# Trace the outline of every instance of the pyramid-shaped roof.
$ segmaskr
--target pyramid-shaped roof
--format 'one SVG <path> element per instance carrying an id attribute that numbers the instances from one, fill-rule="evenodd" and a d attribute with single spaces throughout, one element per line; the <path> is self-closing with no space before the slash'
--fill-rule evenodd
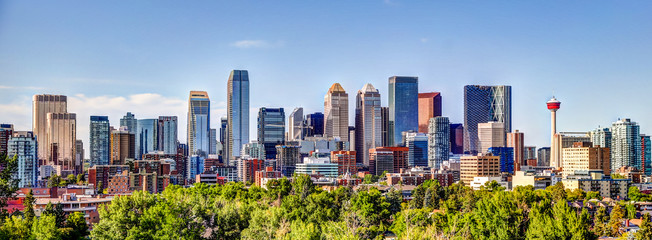
<path id="1" fill-rule="evenodd" d="M 366 84 L 365 84 L 361 90 L 361 92 L 365 93 L 374 92 L 378 92 L 378 91 L 372 84 L 368 83 Z"/>
<path id="2" fill-rule="evenodd" d="M 338 83 L 336 83 L 332 85 L 329 90 L 329 93 L 345 93 L 345 91 L 343 87 Z"/>

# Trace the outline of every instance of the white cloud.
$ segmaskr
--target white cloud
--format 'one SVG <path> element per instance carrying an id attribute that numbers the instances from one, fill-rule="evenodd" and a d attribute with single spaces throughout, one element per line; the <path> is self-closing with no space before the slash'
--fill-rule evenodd
<path id="1" fill-rule="evenodd" d="M 230 45 L 234 47 L 246 49 L 249 48 L 267 48 L 280 47 L 284 46 L 285 43 L 282 41 L 273 42 L 271 43 L 267 41 L 263 40 L 242 40 L 231 43 Z"/>

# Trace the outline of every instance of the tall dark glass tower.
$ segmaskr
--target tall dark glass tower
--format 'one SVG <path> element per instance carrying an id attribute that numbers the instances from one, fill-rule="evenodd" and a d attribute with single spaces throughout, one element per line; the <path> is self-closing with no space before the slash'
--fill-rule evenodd
<path id="1" fill-rule="evenodd" d="M 91 166 L 96 165 L 109 165 L 110 151 L 110 127 L 109 123 L 108 116 L 90 116 L 90 148 Z"/>
<path id="2" fill-rule="evenodd" d="M 311 137 L 316 135 L 320 135 L 320 136 L 324 134 L 324 117 L 323 113 L 319 112 L 314 112 L 316 113 L 306 115 L 305 124 L 306 129 L 304 133 L 306 137 Z"/>
<path id="3" fill-rule="evenodd" d="M 228 138 L 226 139 L 228 148 L 226 149 L 224 163 L 228 165 L 230 161 L 240 157 L 242 145 L 249 142 L 249 85 L 248 70 L 233 70 L 229 77 L 227 89 L 227 115 L 228 120 L 227 133 Z"/>
<path id="4" fill-rule="evenodd" d="M 258 124 L 257 128 L 258 136 L 257 141 L 264 145 L 266 159 L 275 159 L 277 154 L 276 147 L 278 145 L 283 145 L 285 141 L 285 116 L 283 108 L 266 108 L 264 107 L 259 109 L 258 118 Z"/>
<path id="5" fill-rule="evenodd" d="M 210 133 L 210 100 L 206 91 L 191 91 L 189 96 L 188 109 L 187 132 L 187 138 L 190 155 L 198 155 L 204 157 L 206 157 L 210 149 L 209 145 L 210 143 L 209 137 Z"/>
<path id="6" fill-rule="evenodd" d="M 468 85 L 464 87 L 464 151 L 473 154 L 477 154 L 479 150 L 478 129 L 478 124 L 492 121 L 499 122 L 503 122 L 505 127 L 505 132 L 511 132 L 511 86 L 490 86 Z"/>
<path id="7" fill-rule="evenodd" d="M 389 78 L 389 119 L 390 131 L 389 135 L 393 136 L 390 140 L 389 145 L 399 145 L 402 141 L 402 132 L 413 131 L 418 131 L 418 77 L 408 77 L 394 76 Z"/>

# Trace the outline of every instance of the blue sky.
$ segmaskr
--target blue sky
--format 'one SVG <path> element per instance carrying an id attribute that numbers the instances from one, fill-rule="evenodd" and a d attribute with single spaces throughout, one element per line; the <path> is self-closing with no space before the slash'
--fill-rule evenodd
<path id="1" fill-rule="evenodd" d="M 69 112 L 78 112 L 78 138 L 88 142 L 88 120 L 90 115 L 108 115 L 113 126 L 129 110 L 139 118 L 152 118 L 162 115 L 175 115 L 180 117 L 180 140 L 184 143 L 188 94 L 190 90 L 206 90 L 212 101 L 212 126 L 218 126 L 219 118 L 225 115 L 226 83 L 230 69 L 249 69 L 251 85 L 251 129 L 255 129 L 257 107 L 284 107 L 288 115 L 294 107 L 303 106 L 306 112 L 323 111 L 323 97 L 332 83 L 340 82 L 353 100 L 357 91 L 368 81 L 381 91 L 383 105 L 387 105 L 387 78 L 394 75 L 419 76 L 420 92 L 441 91 L 443 98 L 443 113 L 454 122 L 463 122 L 463 86 L 469 84 L 504 84 L 513 86 L 513 128 L 525 132 L 526 145 L 549 146 L 549 114 L 544 103 L 554 94 L 563 103 L 558 115 L 558 130 L 563 131 L 586 131 L 626 117 L 639 122 L 643 133 L 648 133 L 652 115 L 647 108 L 652 99 L 650 81 L 652 74 L 652 1 L 293 1 L 141 1 L 98 2 L 72 1 L 0 1 L 0 122 L 14 123 L 18 131 L 31 129 L 31 95 L 43 93 L 70 95 Z M 351 100 L 351 113 L 355 105 Z"/>

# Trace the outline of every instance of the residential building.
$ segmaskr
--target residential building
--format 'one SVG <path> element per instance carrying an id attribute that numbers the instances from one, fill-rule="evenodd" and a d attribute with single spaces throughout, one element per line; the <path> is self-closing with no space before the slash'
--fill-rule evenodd
<path id="1" fill-rule="evenodd" d="M 349 133 L 348 129 L 349 125 L 348 100 L 348 95 L 339 83 L 335 83 L 330 88 L 324 98 L 324 136 L 329 137 L 333 137 L 341 139 L 343 141 L 349 141 Z"/>
<path id="2" fill-rule="evenodd" d="M 136 159 L 142 159 L 143 155 L 157 150 L 157 135 L 157 127 L 158 119 L 138 119 L 137 122 L 137 129 L 135 137 L 136 139 Z"/>
<path id="3" fill-rule="evenodd" d="M 413 131 L 418 131 L 419 120 L 418 87 L 418 77 L 411 77 L 393 76 L 389 78 L 388 96 L 389 120 L 390 129 L 389 129 L 391 138 L 388 146 L 393 146 L 402 143 L 402 133 L 412 130 Z"/>
<path id="4" fill-rule="evenodd" d="M 19 180 L 18 186 L 19 188 L 30 187 L 37 187 L 38 173 L 39 164 L 38 159 L 38 148 L 37 137 L 30 131 L 16 131 L 12 133 L 13 136 L 8 140 L 7 147 L 7 156 L 12 157 L 16 156 L 18 164 L 18 169 L 14 176 L 14 178 Z"/>
<path id="5" fill-rule="evenodd" d="M 449 155 L 451 151 L 451 144 L 453 141 L 449 138 L 452 136 L 450 128 L 451 125 L 449 121 L 448 117 L 434 117 L 429 120 L 428 133 L 428 166 L 435 169 L 439 169 L 442 163 L 449 159 Z"/>
<path id="6" fill-rule="evenodd" d="M 641 170 L 645 173 L 643 174 L 647 176 L 652 175 L 652 143 L 650 137 L 650 136 L 645 135 L 641 135 L 641 163 L 642 165 Z"/>
<path id="7" fill-rule="evenodd" d="M 492 121 L 504 123 L 504 127 L 505 133 L 511 132 L 511 86 L 490 86 L 468 85 L 464 87 L 464 152 L 475 154 L 483 151 L 479 143 L 478 124 Z"/>
<path id="8" fill-rule="evenodd" d="M 249 79 L 247 70 L 233 70 L 229 77 L 227 91 L 227 115 L 228 120 L 227 133 L 227 146 L 225 154 L 227 157 L 224 162 L 229 165 L 230 161 L 238 157 L 241 151 L 242 145 L 249 142 L 249 88 Z"/>
<path id="9" fill-rule="evenodd" d="M 239 180 L 246 183 L 248 182 L 252 182 L 252 184 L 255 180 L 255 174 L 256 172 L 264 169 L 265 165 L 265 160 L 261 159 L 249 159 L 243 158 L 239 160 L 238 169 L 239 167 Z"/>
<path id="10" fill-rule="evenodd" d="M 124 194 L 128 194 L 132 192 L 130 188 L 130 185 L 129 180 L 130 180 L 128 171 L 124 171 L 120 173 L 109 178 L 108 183 L 106 189 L 108 194 L 117 195 Z"/>
<path id="11" fill-rule="evenodd" d="M 358 170 L 356 165 L 356 161 L 357 155 L 355 151 L 330 151 L 331 157 L 331 162 L 337 164 L 338 168 L 338 175 L 342 175 L 349 174 L 353 175 L 357 174 Z"/>
<path id="12" fill-rule="evenodd" d="M 108 165 L 110 161 L 110 147 L 111 149 L 110 134 L 111 132 L 109 123 L 108 116 L 90 116 L 90 159 L 91 166 L 96 165 Z"/>
<path id="13" fill-rule="evenodd" d="M 537 150 L 537 166 L 550 166 L 550 158 L 551 152 L 550 147 L 542 147 Z"/>
<path id="14" fill-rule="evenodd" d="M 381 146 L 391 146 L 390 142 L 393 140 L 393 136 L 391 135 L 389 117 L 389 108 L 387 107 L 381 107 L 381 136 L 382 142 Z"/>
<path id="15" fill-rule="evenodd" d="M 128 165 L 94 165 L 88 169 L 88 183 L 94 186 L 100 191 L 101 191 L 109 186 L 109 182 L 112 177 L 117 175 L 121 175 L 123 173 L 129 173 L 130 170 Z"/>
<path id="16" fill-rule="evenodd" d="M 265 188 L 266 189 L 267 182 L 272 179 L 278 179 L 282 178 L 283 175 L 282 175 L 281 171 L 276 171 L 271 167 L 266 167 L 264 170 L 256 171 L 255 176 L 255 182 L 256 186 Z"/>
<path id="17" fill-rule="evenodd" d="M 84 161 L 84 149 L 82 140 L 77 139 L 75 142 L 75 162 L 78 162 L 83 163 Z"/>
<path id="18" fill-rule="evenodd" d="M 429 127 L 430 119 L 436 117 L 442 116 L 442 103 L 441 94 L 438 92 L 431 92 L 427 93 L 418 93 L 418 117 L 419 121 L 418 132 L 426 134 L 429 132 Z"/>
<path id="19" fill-rule="evenodd" d="M 610 129 L 608 128 L 598 128 L 589 132 L 589 136 L 594 147 L 599 145 L 599 146 L 607 148 L 611 148 L 612 134 Z"/>
<path id="20" fill-rule="evenodd" d="M 134 159 L 136 155 L 136 147 L 135 134 L 127 131 L 128 127 L 123 127 L 119 130 L 115 130 L 111 132 L 111 138 L 110 140 L 111 144 L 111 148 L 110 163 L 107 165 L 121 165 L 126 164 L 125 160 L 129 158 Z"/>
<path id="21" fill-rule="evenodd" d="M 576 172 L 581 172 L 602 171 L 603 174 L 608 175 L 610 174 L 610 149 L 605 147 L 597 146 L 593 146 L 591 142 L 577 142 L 572 147 L 563 149 L 563 176 L 576 175 Z"/>
<path id="22" fill-rule="evenodd" d="M 409 148 L 405 147 L 377 147 L 369 150 L 370 158 L 370 173 L 375 175 L 379 175 L 386 171 L 389 173 L 399 173 L 400 169 L 404 169 L 408 167 L 408 158 Z"/>
<path id="23" fill-rule="evenodd" d="M 550 142 L 553 144 L 551 147 L 550 165 L 554 168 L 558 168 L 562 167 L 563 163 L 563 153 L 562 149 L 572 147 L 574 143 L 579 142 L 591 142 L 591 138 L 587 132 L 559 132 L 554 135 L 554 139 Z"/>
<path id="24" fill-rule="evenodd" d="M 629 186 L 633 180 L 629 179 L 615 179 L 607 178 L 600 172 L 595 173 L 589 171 L 588 175 L 572 176 L 562 179 L 565 188 L 570 190 L 581 189 L 586 192 L 593 191 L 598 192 L 600 196 L 610 198 L 616 200 L 623 200 L 627 198 Z"/>
<path id="25" fill-rule="evenodd" d="M 546 175 L 538 174 L 533 171 L 525 172 L 527 171 L 516 171 L 512 178 L 512 187 L 515 188 L 519 186 L 523 186 L 524 187 L 529 185 L 533 186 L 535 190 L 544 190 L 548 187 L 552 185 L 552 178 L 550 175 Z"/>
<path id="26" fill-rule="evenodd" d="M 355 142 L 354 140 L 355 150 L 357 154 L 356 158 L 363 166 L 369 166 L 369 149 L 379 147 L 382 145 L 381 98 L 379 91 L 367 82 L 360 91 L 358 91 L 356 96 L 355 129 Z"/>
<path id="27" fill-rule="evenodd" d="M 250 141 L 252 142 L 243 145 L 240 156 L 243 158 L 247 157 L 255 159 L 266 159 L 265 150 L 265 146 L 257 141 L 255 140 Z M 274 157 L 275 158 L 270 158 L 272 159 L 276 158 Z"/>
<path id="28" fill-rule="evenodd" d="M 486 153 L 490 147 L 505 147 L 505 136 L 504 123 L 491 121 L 492 122 L 480 123 L 478 125 L 478 130 L 477 128 L 478 133 L 479 149 L 482 153 Z"/>
<path id="29" fill-rule="evenodd" d="M 513 167 L 515 171 L 520 171 L 520 166 L 526 165 L 525 151 L 524 140 L 524 134 L 518 130 L 516 130 L 513 132 L 507 133 L 506 143 L 507 141 L 506 147 L 510 147 L 513 148 L 514 158 L 514 165 Z"/>
<path id="30" fill-rule="evenodd" d="M 618 169 L 624 166 L 639 168 L 641 167 L 641 145 L 640 128 L 638 124 L 626 118 L 613 123 L 611 129 L 612 134 L 611 151 L 611 169 Z"/>
<path id="31" fill-rule="evenodd" d="M 174 154 L 177 152 L 178 136 L 178 121 L 176 116 L 159 116 L 157 126 L 157 147 L 158 151 L 162 151 L 168 154 Z"/>
<path id="32" fill-rule="evenodd" d="M 276 146 L 277 150 L 277 154 L 276 158 L 277 164 L 277 170 L 282 172 L 283 176 L 290 177 L 294 174 L 296 164 L 301 162 L 300 155 L 300 146 L 295 146 L 279 145 Z"/>
<path id="33" fill-rule="evenodd" d="M 187 140 L 190 154 L 205 157 L 207 157 L 210 147 L 210 142 L 209 138 L 210 130 L 210 100 L 206 91 L 190 91 L 188 104 L 187 131 Z M 192 177 L 194 180 L 194 175 Z"/>
<path id="34" fill-rule="evenodd" d="M 525 161 L 530 160 L 537 160 L 537 154 L 536 156 L 537 150 L 535 146 L 525 146 L 524 149 L 524 157 Z"/>
<path id="35" fill-rule="evenodd" d="M 211 128 L 209 132 L 209 155 L 214 155 L 219 154 L 218 151 L 218 147 L 219 141 L 218 143 L 217 129 L 213 128 Z"/>
<path id="36" fill-rule="evenodd" d="M 265 159 L 274 159 L 276 155 L 276 146 L 285 144 L 285 116 L 283 108 L 269 108 L 263 107 L 259 109 L 257 130 L 258 134 L 257 141 L 265 147 Z"/>
<path id="37" fill-rule="evenodd" d="M 484 155 L 480 154 L 475 156 L 468 155 L 460 157 L 460 181 L 464 182 L 465 186 L 469 186 L 475 177 L 493 177 L 500 176 L 501 173 L 500 168 L 500 156 Z"/>
<path id="38" fill-rule="evenodd" d="M 197 155 L 190 155 L 187 162 L 186 173 L 186 179 L 190 180 L 194 180 L 196 175 L 201 174 L 204 172 L 204 167 L 205 161 L 204 157 Z"/>
<path id="39" fill-rule="evenodd" d="M 7 154 L 8 148 L 8 142 L 11 137 L 12 137 L 14 129 L 13 124 L 0 124 L 0 154 Z"/>

